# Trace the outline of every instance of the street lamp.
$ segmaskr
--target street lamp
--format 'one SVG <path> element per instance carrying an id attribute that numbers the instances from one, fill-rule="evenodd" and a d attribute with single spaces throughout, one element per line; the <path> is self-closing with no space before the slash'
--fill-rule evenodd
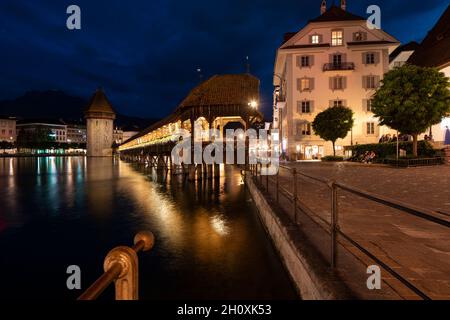
<path id="1" fill-rule="evenodd" d="M 258 105 L 257 101 L 253 100 L 247 104 L 252 108 L 255 109 L 259 106 Z"/>

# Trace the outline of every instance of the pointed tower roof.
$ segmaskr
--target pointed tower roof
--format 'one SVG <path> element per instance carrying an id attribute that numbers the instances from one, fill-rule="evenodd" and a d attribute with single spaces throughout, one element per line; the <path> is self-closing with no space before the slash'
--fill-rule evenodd
<path id="1" fill-rule="evenodd" d="M 105 93 L 102 88 L 98 88 L 92 97 L 90 101 L 85 110 L 85 117 L 88 118 L 115 118 L 115 112 Z"/>

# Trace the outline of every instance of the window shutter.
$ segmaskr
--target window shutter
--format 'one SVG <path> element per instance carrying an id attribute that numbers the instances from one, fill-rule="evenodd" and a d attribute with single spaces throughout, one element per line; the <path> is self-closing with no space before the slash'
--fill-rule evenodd
<path id="1" fill-rule="evenodd" d="M 321 35 L 319 35 L 319 43 L 323 43 L 323 36 Z"/>
<path id="2" fill-rule="evenodd" d="M 347 54 L 343 53 L 342 55 L 341 53 L 342 61 L 341 59 L 342 63 L 346 63 L 347 61 Z"/>
<path id="3" fill-rule="evenodd" d="M 329 56 L 329 63 L 333 63 L 333 56 L 335 55 L 331 54 Z"/>
<path id="4" fill-rule="evenodd" d="M 375 87 L 378 88 L 379 88 L 380 84 L 380 76 L 375 76 Z"/>
<path id="5" fill-rule="evenodd" d="M 310 101 L 310 113 L 314 113 L 314 101 Z"/>
<path id="6" fill-rule="evenodd" d="M 296 60 L 296 66 L 300 68 L 301 68 L 301 56 L 298 56 Z"/>
<path id="7" fill-rule="evenodd" d="M 365 65 L 366 65 L 366 54 L 364 51 L 362 54 L 362 64 Z"/>
<path id="8" fill-rule="evenodd" d="M 375 130 L 375 134 L 378 138 L 380 135 L 380 127 L 378 123 L 375 123 L 375 128 L 374 132 Z"/>
<path id="9" fill-rule="evenodd" d="M 314 64 L 314 55 L 312 55 L 310 56 L 309 57 L 310 62 L 309 60 L 310 63 L 310 66 L 313 66 Z"/>
<path id="10" fill-rule="evenodd" d="M 367 99 L 363 99 L 362 102 L 362 106 L 363 112 L 367 112 L 368 110 L 368 101 Z"/>
<path id="11" fill-rule="evenodd" d="M 301 79 L 297 79 L 297 90 L 301 91 Z"/>
<path id="12" fill-rule="evenodd" d="M 310 87 L 310 91 L 314 90 L 314 78 L 309 78 L 310 85 L 309 83 Z"/>
<path id="13" fill-rule="evenodd" d="M 309 43 L 312 44 L 313 42 L 312 40 L 313 36 L 314 35 L 310 35 L 309 38 Z"/>
<path id="14" fill-rule="evenodd" d="M 342 88 L 344 91 L 347 87 L 347 77 L 342 77 Z"/>
<path id="15" fill-rule="evenodd" d="M 334 91 L 333 82 L 333 77 L 330 77 L 329 80 L 329 86 L 330 90 Z"/>
<path id="16" fill-rule="evenodd" d="M 299 113 L 301 113 L 301 109 L 302 103 L 301 101 L 297 101 L 297 113 L 301 114 Z"/>
<path id="17" fill-rule="evenodd" d="M 367 89 L 367 76 L 362 76 L 362 87 L 365 89 Z"/>
<path id="18" fill-rule="evenodd" d="M 380 54 L 379 52 L 375 52 L 374 55 L 375 64 L 379 64 L 380 62 Z"/>
<path id="19" fill-rule="evenodd" d="M 367 124 L 368 123 L 364 122 L 362 124 L 362 134 L 365 136 L 367 136 Z"/>

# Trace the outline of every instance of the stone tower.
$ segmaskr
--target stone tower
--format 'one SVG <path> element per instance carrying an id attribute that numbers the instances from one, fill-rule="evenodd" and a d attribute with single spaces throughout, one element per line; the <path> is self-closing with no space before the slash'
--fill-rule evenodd
<path id="1" fill-rule="evenodd" d="M 87 156 L 92 157 L 112 157 L 113 132 L 113 125 L 115 117 L 115 113 L 103 90 L 99 87 L 96 91 L 85 110 L 85 117 L 87 124 Z"/>

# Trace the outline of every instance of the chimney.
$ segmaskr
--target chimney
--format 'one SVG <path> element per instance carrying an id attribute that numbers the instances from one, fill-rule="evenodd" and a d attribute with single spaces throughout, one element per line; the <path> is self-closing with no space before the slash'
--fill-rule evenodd
<path id="1" fill-rule="evenodd" d="M 323 0 L 321 6 L 321 15 L 322 15 L 326 12 L 327 8 L 326 0 Z"/>
<path id="2" fill-rule="evenodd" d="M 341 9 L 345 11 L 346 11 L 346 0 L 341 0 Z"/>

